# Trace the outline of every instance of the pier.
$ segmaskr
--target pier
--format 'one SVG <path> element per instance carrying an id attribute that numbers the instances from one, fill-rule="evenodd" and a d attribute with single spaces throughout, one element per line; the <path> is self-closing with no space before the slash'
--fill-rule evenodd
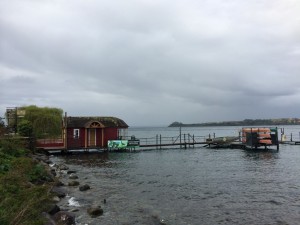
<path id="1" fill-rule="evenodd" d="M 41 151 L 45 151 L 49 153 L 54 152 L 58 152 L 65 153 L 72 152 L 109 151 L 127 151 L 160 150 L 174 148 L 185 149 L 196 148 L 214 148 L 247 149 L 251 150 L 262 149 L 272 149 L 279 150 L 279 143 L 292 144 L 293 142 L 280 142 L 274 127 L 272 132 L 272 136 L 264 132 L 261 131 L 253 129 L 254 133 L 247 133 L 247 135 L 241 131 L 238 136 L 228 136 L 216 137 L 215 133 L 204 136 L 198 136 L 180 132 L 178 136 L 164 136 L 160 134 L 152 137 L 142 138 L 137 138 L 134 136 L 126 137 L 122 137 L 122 139 L 108 141 L 108 147 L 106 148 L 91 147 L 87 148 L 64 148 L 63 145 L 56 141 L 54 146 L 49 145 L 46 147 L 38 149 Z M 300 145 L 300 141 L 295 141 L 293 144 Z"/>
<path id="2" fill-rule="evenodd" d="M 287 145 L 300 145 L 300 132 L 290 132 L 292 133 L 285 132 L 289 129 L 279 128 L 248 127 L 246 128 L 237 128 L 240 132 L 234 132 L 238 136 L 217 136 L 215 132 L 211 132 L 206 135 L 196 135 L 188 133 L 183 133 L 180 128 L 177 134 L 172 131 L 173 136 L 167 136 L 168 132 L 163 132 L 164 135 L 158 134 L 148 137 L 123 136 L 119 139 L 109 140 L 115 143 L 107 144 L 107 147 L 89 146 L 84 148 L 82 147 L 69 147 L 67 149 L 63 139 L 49 140 L 37 140 L 38 145 L 37 148 L 39 151 L 68 153 L 69 152 L 113 151 L 128 151 L 159 150 L 175 148 L 185 149 L 196 148 L 220 148 L 243 149 L 251 149 L 249 150 L 264 149 L 279 150 L 280 145 L 284 144 Z M 218 128 L 223 135 L 222 128 Z M 226 132 L 229 133 L 234 133 L 232 132 Z M 120 145 L 116 143 L 121 143 Z"/>

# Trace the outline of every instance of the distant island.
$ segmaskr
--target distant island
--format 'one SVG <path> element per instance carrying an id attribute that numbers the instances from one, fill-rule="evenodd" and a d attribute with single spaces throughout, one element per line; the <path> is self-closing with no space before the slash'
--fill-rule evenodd
<path id="1" fill-rule="evenodd" d="M 258 126 L 265 125 L 269 126 L 280 125 L 300 125 L 300 119 L 298 118 L 282 118 L 280 119 L 246 119 L 242 121 L 231 121 L 217 122 L 197 123 L 189 124 L 185 124 L 181 122 L 175 122 L 171 123 L 168 127 L 193 127 L 212 126 Z"/>

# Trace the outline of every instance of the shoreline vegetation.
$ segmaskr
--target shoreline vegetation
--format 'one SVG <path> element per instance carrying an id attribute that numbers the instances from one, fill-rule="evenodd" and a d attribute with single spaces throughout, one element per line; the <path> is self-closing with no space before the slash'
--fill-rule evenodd
<path id="1" fill-rule="evenodd" d="M 0 225 L 75 225 L 77 209 L 68 205 L 68 196 L 70 189 L 79 191 L 81 194 L 91 188 L 87 183 L 76 175 L 76 171 L 70 169 L 64 164 L 56 164 L 52 162 L 48 155 L 35 152 L 25 148 L 26 144 L 20 138 L 12 137 L 7 138 L 0 138 Z M 99 204 L 95 205 L 91 204 L 82 209 L 81 213 L 85 213 L 87 217 L 94 218 L 103 215 L 103 210 Z"/>
<path id="2" fill-rule="evenodd" d="M 300 119 L 298 118 L 282 118 L 278 119 L 247 119 L 240 121 L 231 121 L 215 122 L 197 123 L 187 124 L 180 122 L 175 122 L 171 123 L 168 127 L 200 127 L 219 126 L 264 126 L 293 125 L 300 125 Z"/>
<path id="3" fill-rule="evenodd" d="M 40 157 L 24 147 L 24 143 L 20 139 L 12 138 L 2 138 L 0 141 L 0 225 L 16 225 L 20 224 L 29 225 L 35 225 L 44 224 L 45 220 L 44 214 L 50 212 L 53 207 L 52 199 L 53 195 L 50 191 L 57 181 L 51 173 L 47 166 L 47 157 Z"/>

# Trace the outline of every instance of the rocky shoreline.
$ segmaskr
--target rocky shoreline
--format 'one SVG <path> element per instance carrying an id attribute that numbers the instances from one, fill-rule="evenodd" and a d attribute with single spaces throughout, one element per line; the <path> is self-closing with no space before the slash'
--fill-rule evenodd
<path id="1" fill-rule="evenodd" d="M 116 162 L 107 161 L 105 156 L 97 158 L 99 155 L 91 157 L 90 155 L 50 156 L 39 154 L 33 156 L 43 163 L 55 181 L 55 183 L 50 190 L 53 195 L 52 200 L 53 203 L 50 210 L 43 215 L 48 219 L 46 225 L 73 225 L 124 224 L 167 225 L 167 221 L 162 216 L 160 212 L 152 205 L 142 201 L 135 195 L 128 196 L 126 191 L 135 189 L 135 183 L 128 183 L 124 184 L 124 180 L 116 179 L 120 174 L 113 169 Z M 143 192 L 143 190 L 138 190 L 138 192 Z"/>
<path id="2" fill-rule="evenodd" d="M 76 216 L 83 213 L 87 214 L 90 218 L 94 218 L 103 215 L 103 210 L 101 205 L 97 204 L 81 207 L 74 197 L 70 197 L 70 193 L 74 194 L 80 192 L 81 195 L 91 189 L 90 185 L 83 182 L 85 180 L 79 178 L 76 171 L 68 168 L 69 167 L 62 163 L 58 164 L 52 162 L 47 155 L 41 154 L 34 154 L 30 156 L 34 160 L 45 166 L 48 171 L 48 173 L 53 184 L 50 192 L 52 196 L 52 202 L 49 208 L 48 212 L 44 212 L 43 215 L 46 219 L 45 225 L 79 225 L 81 224 L 76 222 Z M 106 199 L 103 199 L 102 203 L 105 204 L 106 203 Z M 81 211 L 85 209 L 85 212 Z"/>

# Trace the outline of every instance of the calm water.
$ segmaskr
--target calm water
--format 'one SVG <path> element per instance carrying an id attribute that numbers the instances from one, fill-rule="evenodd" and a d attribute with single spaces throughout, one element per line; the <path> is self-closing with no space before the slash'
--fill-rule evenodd
<path id="1" fill-rule="evenodd" d="M 176 224 L 180 225 L 191 224 L 300 224 L 300 146 L 288 145 L 281 145 L 279 151 L 262 151 L 256 152 L 237 149 L 209 149 L 205 148 L 156 150 L 135 152 L 75 155 L 64 157 L 51 157 L 55 163 L 66 163 L 72 170 L 76 170 L 81 183 L 88 183 L 93 189 L 86 192 L 79 192 L 77 188 L 70 188 L 64 207 L 71 209 L 76 208 L 77 224 L 109 224 Z M 104 215 L 97 218 L 90 218 L 86 213 L 86 208 L 90 205 L 101 205 L 104 210 Z M 78 206 L 68 206 L 67 201 L 71 198 L 77 202 Z M 106 205 L 102 202 L 106 198 Z M 66 174 L 63 179 L 67 180 Z"/>

